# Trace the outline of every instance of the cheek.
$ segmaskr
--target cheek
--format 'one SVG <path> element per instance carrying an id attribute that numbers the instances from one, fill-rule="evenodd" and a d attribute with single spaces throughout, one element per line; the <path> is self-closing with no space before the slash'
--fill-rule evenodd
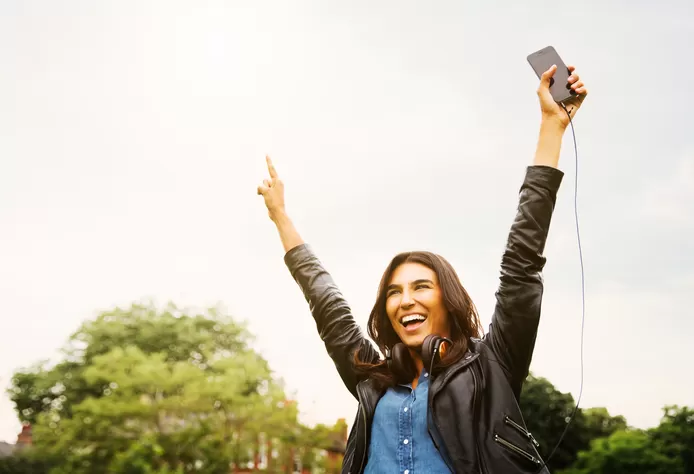
<path id="1" fill-rule="evenodd" d="M 386 302 L 385 307 L 387 316 L 391 322 L 394 320 L 395 316 L 397 313 L 398 307 L 399 307 L 395 298 L 389 298 Z"/>
<path id="2" fill-rule="evenodd" d="M 431 297 L 427 302 L 429 307 L 436 316 L 436 319 L 443 322 L 447 317 L 448 312 L 442 299 L 439 294 L 432 294 Z"/>

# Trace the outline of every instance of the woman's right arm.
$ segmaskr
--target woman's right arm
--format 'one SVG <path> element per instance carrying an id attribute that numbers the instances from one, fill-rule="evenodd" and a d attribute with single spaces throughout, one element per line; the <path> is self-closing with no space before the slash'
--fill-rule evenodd
<path id="1" fill-rule="evenodd" d="M 270 217 L 276 226 L 286 254 L 284 260 L 292 276 L 301 289 L 316 323 L 318 332 L 345 385 L 356 398 L 356 386 L 359 381 L 353 366 L 353 357 L 356 350 L 362 351 L 360 355 L 362 359 L 378 361 L 378 354 L 362 333 L 361 329 L 354 320 L 350 308 L 330 275 L 309 246 L 305 244 L 285 211 L 283 184 L 279 178 L 269 158 L 267 158 L 270 180 L 266 180 L 258 189 L 258 194 L 263 195 Z"/>

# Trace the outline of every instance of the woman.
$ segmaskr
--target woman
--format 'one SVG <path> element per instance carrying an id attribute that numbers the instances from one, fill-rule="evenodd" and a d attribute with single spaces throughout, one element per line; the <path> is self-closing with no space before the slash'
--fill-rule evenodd
<path id="1" fill-rule="evenodd" d="M 360 330 L 332 278 L 299 235 L 285 211 L 283 185 L 268 157 L 269 178 L 258 188 L 285 248 L 285 263 L 304 294 L 328 352 L 348 390 L 359 400 L 358 412 L 349 436 L 343 464 L 343 473 L 515 473 L 548 472 L 539 456 L 535 439 L 528 433 L 518 405 L 522 385 L 529 369 L 539 321 L 543 286 L 541 275 L 545 262 L 543 254 L 557 192 L 564 174 L 557 169 L 563 134 L 588 93 L 572 67 L 568 86 L 574 91 L 574 98 L 563 108 L 553 100 L 548 87 L 557 68 L 553 66 L 541 76 L 538 92 L 542 118 L 534 163 L 528 167 L 520 192 L 520 201 L 502 260 L 500 283 L 496 296 L 496 306 L 488 333 L 483 337 L 475 307 L 450 264 L 440 256 L 426 252 L 409 252 L 396 256 L 385 271 L 368 324 L 368 333 L 385 357 L 381 358 Z"/>

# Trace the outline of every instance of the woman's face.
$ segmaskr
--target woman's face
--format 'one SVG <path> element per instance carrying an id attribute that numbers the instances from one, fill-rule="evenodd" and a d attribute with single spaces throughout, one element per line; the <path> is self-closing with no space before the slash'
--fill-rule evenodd
<path id="1" fill-rule="evenodd" d="M 392 326 L 402 342 L 409 348 L 419 349 L 426 337 L 431 334 L 435 334 L 446 337 L 450 337 L 450 330 L 447 311 L 444 304 L 441 290 L 435 272 L 426 266 L 416 263 L 403 263 L 394 271 L 386 291 L 386 311 Z"/>

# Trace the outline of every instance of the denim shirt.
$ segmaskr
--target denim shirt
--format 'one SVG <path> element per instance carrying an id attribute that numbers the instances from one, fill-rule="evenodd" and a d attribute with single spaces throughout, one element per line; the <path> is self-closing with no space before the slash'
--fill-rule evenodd
<path id="1" fill-rule="evenodd" d="M 411 384 L 391 387 L 378 402 L 371 427 L 371 437 L 365 474 L 380 473 L 425 474 L 451 473 L 429 435 L 427 427 L 427 413 L 429 382 L 428 375 L 424 370 L 414 391 Z"/>

